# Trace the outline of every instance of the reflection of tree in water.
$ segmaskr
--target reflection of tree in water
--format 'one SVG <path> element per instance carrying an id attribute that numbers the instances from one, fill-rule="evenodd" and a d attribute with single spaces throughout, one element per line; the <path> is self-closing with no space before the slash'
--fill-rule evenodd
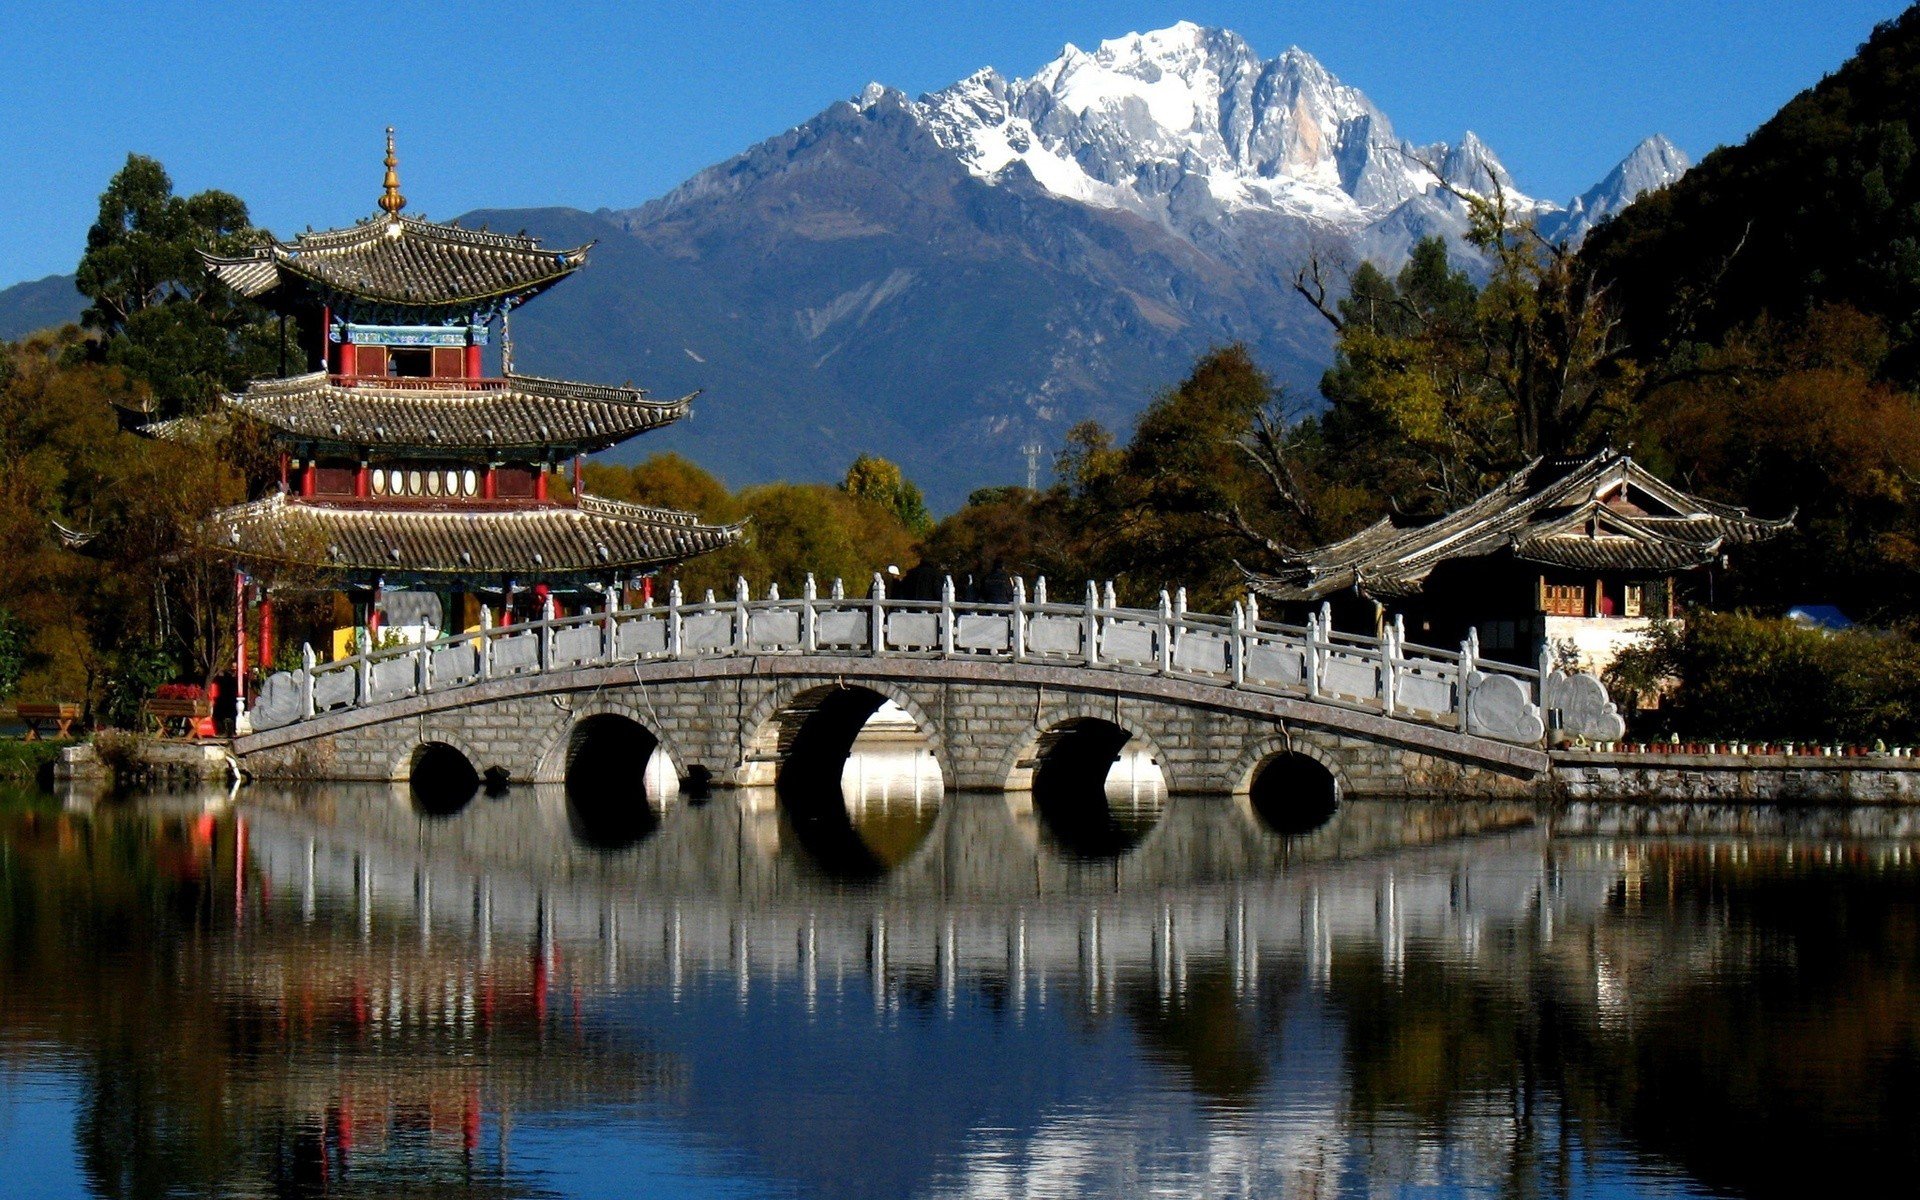
<path id="1" fill-rule="evenodd" d="M 1705 1183 L 1755 1196 L 1827 1195 L 1848 1179 L 1911 1179 L 1920 1168 L 1920 873 L 1911 866 L 1868 875 L 1859 864 L 1786 866 L 1783 847 L 1742 860 L 1711 861 L 1704 847 L 1656 852 L 1643 879 L 1620 885 L 1595 953 L 1619 963 L 1680 916 L 1686 927 L 1718 936 L 1687 970 L 1662 973 L 1662 962 L 1642 960 L 1646 978 L 1623 978 L 1616 986 L 1625 1011 L 1600 1016 L 1566 1006 L 1555 1038 L 1565 1074 L 1589 1088 L 1596 1104 L 1639 1144 L 1680 1163 Z"/>
<path id="2" fill-rule="evenodd" d="M 1184 987 L 1163 993 L 1152 977 L 1128 976 L 1117 986 L 1121 1005 L 1150 1059 L 1179 1071 L 1193 1091 L 1212 1102 L 1234 1108 L 1251 1107 L 1267 1077 L 1270 1038 L 1276 1036 L 1281 1022 L 1267 1007 L 1284 1001 L 1279 993 L 1262 993 L 1260 1006 L 1235 989 L 1230 971 L 1224 963 L 1211 963 L 1188 974 Z"/>
<path id="3" fill-rule="evenodd" d="M 1714 1187 L 1752 1196 L 1823 1195 L 1847 1179 L 1908 1178 L 1920 1165 L 1920 894 L 1910 867 L 1899 880 L 1785 864 L 1783 846 L 1745 861 L 1710 861 L 1706 847 L 1653 847 L 1651 860 L 1627 873 L 1595 927 L 1562 929 L 1551 942 L 1518 930 L 1491 953 L 1468 959 L 1412 943 L 1393 971 L 1384 968 L 1377 948 L 1347 947 L 1333 958 L 1329 992 L 1344 1021 L 1354 1112 L 1366 1128 L 1408 1118 L 1429 1130 L 1462 1137 L 1471 1119 L 1492 1114 L 1509 1127 L 1506 1191 L 1531 1195 L 1569 1169 L 1575 1151 L 1617 1136 Z"/>
<path id="4" fill-rule="evenodd" d="M 55 813 L 0 813 L 0 996 L 0 1043 L 64 1046 L 83 1065 L 76 1145 L 90 1190 L 105 1197 L 192 1194 L 335 1195 L 528 1195 L 535 1189 L 508 1169 L 500 1134 L 513 1113 L 637 1099 L 675 1076 L 676 1064 L 618 1039 L 583 1031 L 577 1010 L 548 1011 L 548 965 L 536 953 L 502 950 L 482 967 L 467 944 L 427 947 L 411 929 L 385 930 L 366 941 L 354 935 L 350 914 L 321 913 L 313 926 L 288 923 L 267 904 L 243 857 L 244 823 L 205 815 L 167 817 L 123 809 L 90 819 Z"/>

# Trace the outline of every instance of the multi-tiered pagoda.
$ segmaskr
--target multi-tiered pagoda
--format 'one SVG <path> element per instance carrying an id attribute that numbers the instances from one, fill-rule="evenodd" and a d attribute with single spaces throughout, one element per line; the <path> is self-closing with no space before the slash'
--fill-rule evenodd
<path id="1" fill-rule="evenodd" d="M 692 396 L 661 403 L 637 388 L 590 385 L 514 373 L 507 314 L 583 266 L 591 244 L 564 250 L 545 249 L 538 239 L 469 229 L 406 215 L 390 129 L 380 213 L 351 227 L 271 242 L 241 257 L 207 257 L 208 269 L 231 288 L 278 311 L 308 356 L 309 373 L 256 382 L 224 401 L 228 412 L 257 422 L 280 452 L 280 483 L 267 496 L 211 515 L 205 534 L 269 593 L 279 580 L 335 588 L 335 651 L 382 627 L 417 638 L 472 628 L 484 603 L 504 619 L 530 615 L 551 596 L 562 606 L 595 602 L 646 574 L 736 541 L 739 529 L 701 524 L 692 514 L 601 499 L 579 490 L 578 460 L 686 415 Z M 490 335 L 498 327 L 500 371 L 486 372 Z M 259 622 L 271 624 L 270 601 Z"/>

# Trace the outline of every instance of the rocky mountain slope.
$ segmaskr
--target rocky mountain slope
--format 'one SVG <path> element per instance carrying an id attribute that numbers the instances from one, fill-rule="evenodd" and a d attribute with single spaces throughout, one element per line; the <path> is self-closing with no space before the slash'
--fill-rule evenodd
<path id="1" fill-rule="evenodd" d="M 1327 326 L 1291 289 L 1309 254 L 1340 268 L 1367 258 L 1393 268 L 1420 237 L 1447 236 L 1470 268 L 1465 205 L 1440 184 L 1484 193 L 1496 186 L 1551 233 L 1575 237 L 1688 165 L 1665 139 L 1649 139 L 1594 189 L 1565 207 L 1523 195 L 1493 151 L 1469 132 L 1456 143 L 1413 144 L 1398 136 L 1384 113 L 1299 48 L 1264 60 L 1235 33 L 1184 23 L 1064 52 L 1027 78 L 1007 79 L 989 68 L 917 100 L 877 84 L 632 210 L 481 212 L 460 219 L 528 230 L 563 244 L 599 239 L 589 269 L 514 318 L 520 367 L 593 379 L 634 380 L 661 392 L 706 389 L 693 421 L 624 449 L 629 455 L 679 448 L 734 482 L 835 476 L 863 450 L 897 458 L 941 509 L 956 505 L 972 487 L 1024 480 L 1027 444 L 1050 457 L 1073 422 L 1094 417 L 1119 430 L 1209 346 L 1240 339 L 1297 397 L 1310 402 L 1331 350 Z"/>

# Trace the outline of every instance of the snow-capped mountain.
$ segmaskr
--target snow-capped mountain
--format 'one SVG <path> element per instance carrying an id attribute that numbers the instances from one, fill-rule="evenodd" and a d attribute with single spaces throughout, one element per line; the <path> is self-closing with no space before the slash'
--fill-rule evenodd
<path id="1" fill-rule="evenodd" d="M 701 419 L 647 441 L 686 450 L 734 479 L 832 475 L 861 450 L 894 456 L 944 506 L 975 485 L 1024 477 L 1023 444 L 1055 446 L 1068 426 L 1091 417 L 1119 431 L 1208 346 L 1239 340 L 1296 396 L 1311 397 L 1331 355 L 1331 330 L 1291 286 L 1310 255 L 1338 270 L 1365 258 L 1393 270 L 1421 237 L 1446 236 L 1468 270 L 1481 266 L 1466 239 L 1468 207 L 1451 189 L 1503 196 L 1547 232 L 1577 237 L 1647 188 L 1672 181 L 1687 163 L 1665 139 L 1650 139 L 1593 190 L 1565 207 L 1525 195 L 1493 150 L 1469 132 L 1453 143 L 1411 144 L 1367 97 L 1298 48 L 1264 60 L 1238 34 L 1184 23 L 1064 52 L 1024 79 L 987 69 L 917 99 L 878 84 L 711 168 L 640 208 L 595 214 L 598 228 L 562 227 L 551 215 L 496 216 L 577 240 L 602 237 L 594 271 L 528 310 L 515 326 L 566 351 L 542 369 L 582 376 L 635 377 L 661 390 L 707 388 Z"/>
<path id="2" fill-rule="evenodd" d="M 1484 194 L 1496 186 L 1548 234 L 1577 238 L 1647 189 L 1675 180 L 1688 163 L 1666 139 L 1650 138 L 1593 189 L 1564 207 L 1524 196 L 1493 151 L 1469 132 L 1454 143 L 1410 144 L 1369 99 L 1298 48 L 1264 60 L 1235 33 L 1184 23 L 1064 52 L 1024 79 L 985 70 L 916 100 L 878 84 L 702 172 L 642 208 L 592 213 L 553 209 L 468 214 L 467 221 L 532 230 L 561 246 L 599 239 L 589 271 L 516 316 L 517 358 L 532 370 L 569 377 L 636 380 L 664 395 L 705 389 L 695 419 L 628 446 L 628 454 L 681 449 L 737 484 L 776 478 L 834 478 L 862 451 L 896 458 L 943 509 L 975 487 L 1025 478 L 1024 444 L 1057 448 L 1070 425 L 1092 417 L 1120 432 L 1207 347 L 1238 340 L 1296 397 L 1310 400 L 1331 357 L 1331 329 L 1291 287 L 1309 254 L 1338 269 L 1366 258 L 1393 269 L 1420 238 L 1442 234 L 1470 268 L 1466 206 L 1443 185 Z M 13 302 L 41 284 L 0 292 L 0 329 Z"/>
<path id="3" fill-rule="evenodd" d="M 975 176 L 993 185 L 1024 176 L 1057 197 L 1143 215 L 1204 245 L 1260 237 L 1269 219 L 1301 221 L 1351 239 L 1358 254 L 1392 265 L 1421 237 L 1439 234 L 1456 239 L 1465 231 L 1467 208 L 1448 188 L 1489 196 L 1498 188 L 1514 211 L 1577 236 L 1645 190 L 1669 183 L 1687 168 L 1685 156 L 1663 138 L 1650 138 L 1597 187 L 1565 208 L 1524 195 L 1496 154 L 1469 130 L 1457 144 L 1416 145 L 1397 136 L 1389 120 L 1361 91 L 1341 82 L 1310 54 L 1296 47 L 1265 61 L 1237 33 L 1181 22 L 1168 28 L 1105 41 L 1090 53 L 1073 46 L 1029 77 L 1008 81 L 989 68 L 909 104 L 937 139 Z M 871 84 L 854 102 L 864 105 L 905 97 Z"/>
<path id="4" fill-rule="evenodd" d="M 1593 228 L 1625 208 L 1641 195 L 1667 186 L 1678 180 L 1693 165 L 1688 156 L 1663 135 L 1655 135 L 1644 140 L 1597 185 L 1571 202 L 1565 210 L 1542 222 L 1542 230 L 1550 236 L 1579 242 Z"/>

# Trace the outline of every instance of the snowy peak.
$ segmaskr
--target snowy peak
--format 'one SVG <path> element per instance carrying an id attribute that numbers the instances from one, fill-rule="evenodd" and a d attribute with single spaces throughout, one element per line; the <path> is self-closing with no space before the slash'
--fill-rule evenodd
<path id="1" fill-rule="evenodd" d="M 1028 78 L 1007 80 L 989 69 L 922 98 L 918 108 L 937 139 L 978 176 L 992 182 L 1017 161 L 1044 188 L 1065 198 L 1149 215 L 1177 231 L 1190 232 L 1195 223 L 1214 224 L 1233 213 L 1272 212 L 1353 232 L 1436 188 L 1425 162 L 1445 165 L 1455 186 L 1486 191 L 1488 167 L 1511 194 L 1512 182 L 1491 152 L 1470 136 L 1461 146 L 1412 147 L 1397 138 L 1387 117 L 1360 91 L 1341 82 L 1307 51 L 1294 47 L 1265 61 L 1236 33 L 1183 21 L 1167 28 L 1102 41 L 1092 52 L 1071 45 Z"/>
<path id="2" fill-rule="evenodd" d="M 1311 54 L 1295 45 L 1266 60 L 1234 32 L 1183 21 L 1165 28 L 1108 39 L 1088 51 L 1071 44 L 1027 78 L 1009 78 L 988 67 L 916 100 L 874 82 L 849 100 L 862 116 L 906 118 L 924 128 L 940 151 L 988 185 L 1016 185 L 1082 204 L 1137 214 L 1211 255 L 1244 262 L 1330 240 L 1391 269 L 1425 237 L 1445 237 L 1469 266 L 1480 258 L 1466 240 L 1472 213 L 1462 194 L 1503 197 L 1512 213 L 1537 220 L 1543 233 L 1575 240 L 1648 189 L 1671 183 L 1689 166 L 1685 155 L 1661 136 L 1643 142 L 1592 190 L 1563 207 L 1524 195 L 1494 151 L 1470 130 L 1455 143 L 1416 145 L 1397 136 L 1388 117 L 1360 90 L 1344 83 Z M 723 172 L 709 187 L 734 186 Z"/>
<path id="3" fill-rule="evenodd" d="M 1559 226 L 1548 231 L 1554 236 L 1574 241 L 1582 240 L 1593 228 L 1625 208 L 1641 195 L 1667 186 L 1678 180 L 1692 165 L 1690 158 L 1663 135 L 1654 135 L 1644 140 L 1622 160 L 1592 189 L 1571 201 Z"/>

